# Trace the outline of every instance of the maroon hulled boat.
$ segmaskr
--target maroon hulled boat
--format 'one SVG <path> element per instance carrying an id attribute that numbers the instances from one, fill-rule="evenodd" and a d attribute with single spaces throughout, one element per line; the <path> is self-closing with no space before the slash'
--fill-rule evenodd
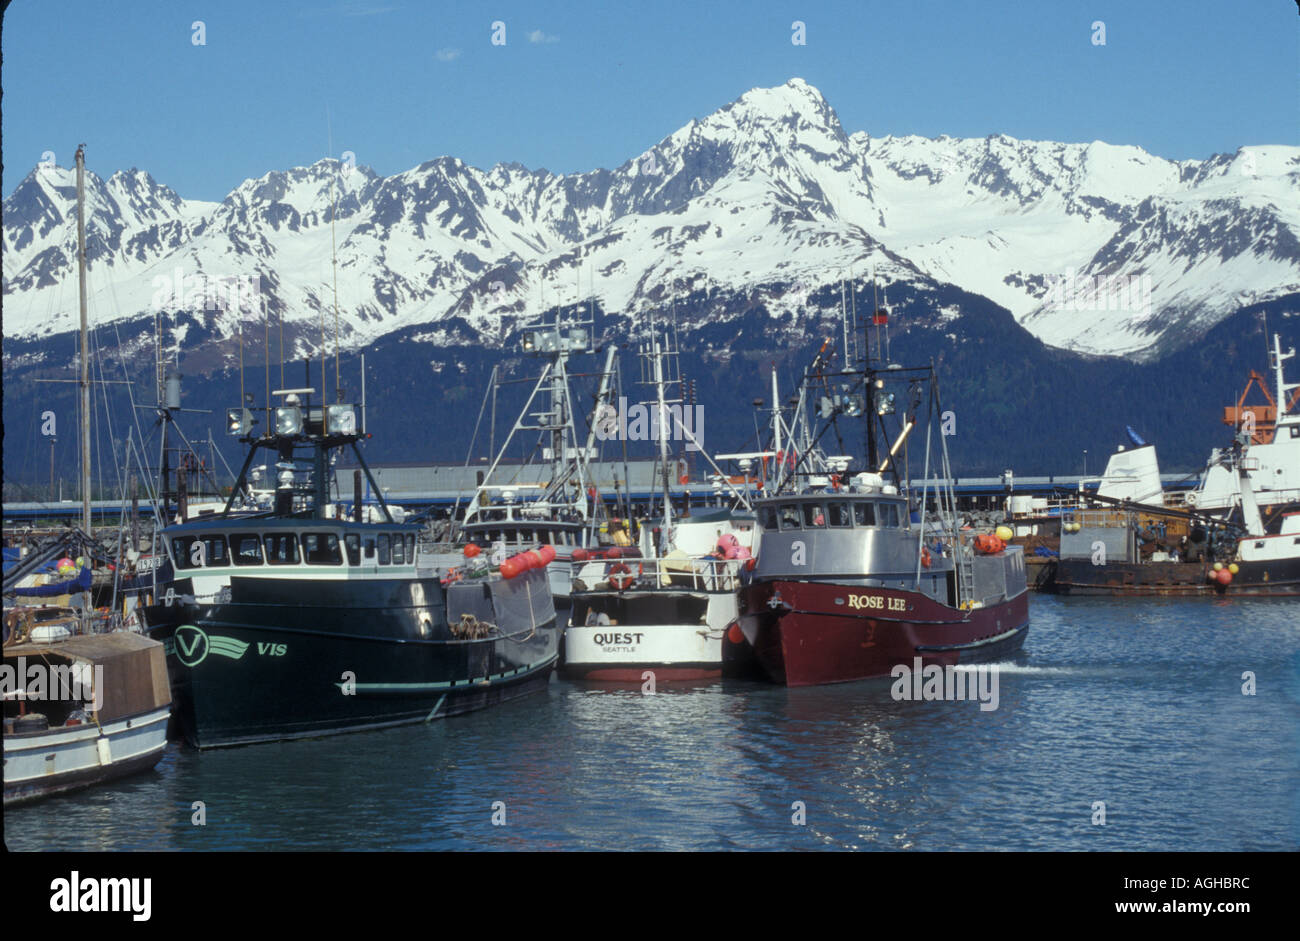
<path id="1" fill-rule="evenodd" d="M 925 667 L 1003 660 L 1023 646 L 1028 630 L 1028 596 L 1023 548 L 959 528 L 943 434 L 938 435 L 942 475 L 930 480 L 932 430 L 941 414 L 934 368 L 886 367 L 818 374 L 816 361 L 803 387 L 839 391 L 821 396 L 817 409 L 823 420 L 866 415 L 866 470 L 843 484 L 848 457 L 827 458 L 805 445 L 796 468 L 757 504 L 756 567 L 740 598 L 740 614 L 727 631 L 725 662 L 756 662 L 770 679 L 793 687 L 887 676 L 899 665 L 912 669 L 918 656 Z M 904 444 L 918 423 L 925 424 L 925 467 L 920 486 L 908 485 Z M 905 383 L 908 407 L 893 430 L 885 426 L 897 400 L 886 385 Z M 877 454 L 877 440 L 894 442 L 887 453 Z M 928 386 L 929 408 L 921 407 Z"/>
<path id="2" fill-rule="evenodd" d="M 960 539 L 946 541 L 932 530 L 929 545 L 923 544 L 920 523 L 905 524 L 906 501 L 869 484 L 848 491 L 780 497 L 759 504 L 760 542 L 755 578 L 741 595 L 740 614 L 727 642 L 742 640 L 769 678 L 792 687 L 888 676 L 895 666 L 921 663 L 945 666 L 1003 659 L 1021 648 L 1028 630 L 1028 595 L 1022 549 L 1014 545 L 989 554 L 978 554 Z M 809 573 L 795 572 L 801 554 Z M 962 578 L 961 568 L 969 569 L 970 579 Z"/>

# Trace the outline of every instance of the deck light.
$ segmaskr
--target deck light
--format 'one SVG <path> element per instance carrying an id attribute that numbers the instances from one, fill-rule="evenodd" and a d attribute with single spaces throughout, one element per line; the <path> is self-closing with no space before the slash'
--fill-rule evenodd
<path id="1" fill-rule="evenodd" d="M 288 436 L 299 434 L 302 428 L 303 416 L 301 408 L 294 406 L 283 406 L 275 408 L 275 429 L 277 435 Z"/>
<path id="2" fill-rule="evenodd" d="M 226 422 L 228 436 L 244 436 L 250 432 L 253 422 L 253 418 L 249 409 L 245 408 L 226 409 Z"/>
<path id="3" fill-rule="evenodd" d="M 356 434 L 357 424 L 354 406 L 346 404 L 327 405 L 326 412 L 326 431 L 332 435 L 347 435 Z"/>

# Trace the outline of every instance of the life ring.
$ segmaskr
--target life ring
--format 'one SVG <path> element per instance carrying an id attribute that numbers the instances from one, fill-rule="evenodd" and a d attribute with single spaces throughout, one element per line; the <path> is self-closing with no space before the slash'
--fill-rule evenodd
<path id="1" fill-rule="evenodd" d="M 931 555 L 928 547 L 922 546 L 920 557 L 921 563 L 924 568 L 929 568 L 931 565 Z"/>
<path id="2" fill-rule="evenodd" d="M 631 572 L 631 568 L 626 563 L 618 562 L 607 567 L 607 572 L 609 576 L 608 583 L 611 588 L 621 591 L 631 587 L 634 582 L 634 577 Z"/>

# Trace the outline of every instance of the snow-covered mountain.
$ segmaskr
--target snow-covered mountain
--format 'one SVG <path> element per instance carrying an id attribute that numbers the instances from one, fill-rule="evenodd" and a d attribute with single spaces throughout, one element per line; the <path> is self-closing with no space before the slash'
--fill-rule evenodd
<path id="1" fill-rule="evenodd" d="M 1203 161 L 1167 161 L 1134 147 L 989 139 L 882 137 L 846 133 L 818 90 L 796 78 L 781 87 L 751 90 L 731 104 L 678 130 L 616 169 L 561 176 L 508 163 L 483 171 L 446 156 L 385 179 L 362 167 L 326 161 L 245 181 L 219 204 L 186 200 L 139 170 L 119 171 L 106 181 L 88 172 L 88 251 L 92 315 L 101 324 L 146 314 L 218 306 L 217 329 L 229 335 L 240 318 L 260 321 L 263 300 L 309 346 L 325 313 L 332 344 L 335 242 L 341 342 L 352 348 L 402 328 L 421 327 L 426 341 L 498 343 L 519 319 L 594 295 L 604 310 L 635 314 L 692 292 L 710 300 L 686 319 L 795 314 L 795 323 L 819 313 L 809 309 L 816 289 L 852 275 L 906 283 L 923 294 L 949 284 L 992 299 L 1047 344 L 1085 352 L 1149 358 L 1188 344 L 1241 307 L 1300 292 L 1300 147 L 1253 146 Z M 4 202 L 4 334 L 29 338 L 76 329 L 75 174 L 59 167 L 37 167 Z"/>

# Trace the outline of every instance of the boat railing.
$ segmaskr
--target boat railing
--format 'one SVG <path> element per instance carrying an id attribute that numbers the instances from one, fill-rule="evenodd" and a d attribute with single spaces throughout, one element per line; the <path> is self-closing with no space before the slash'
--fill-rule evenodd
<path id="1" fill-rule="evenodd" d="M 592 560 L 573 563 L 574 577 L 582 580 L 590 590 L 672 590 L 718 592 L 734 592 L 742 586 L 741 576 L 747 561 L 742 559 L 692 558 L 653 558 L 625 557 L 616 559 Z"/>

